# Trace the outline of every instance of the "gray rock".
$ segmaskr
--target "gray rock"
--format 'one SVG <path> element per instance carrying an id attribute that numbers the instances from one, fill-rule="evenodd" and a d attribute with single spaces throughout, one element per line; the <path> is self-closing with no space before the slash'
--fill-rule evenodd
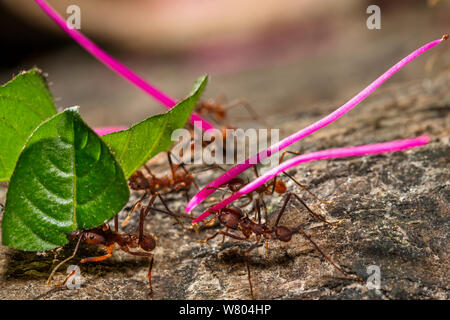
<path id="1" fill-rule="evenodd" d="M 323 205 L 288 182 L 289 189 L 299 193 L 312 208 L 326 215 L 329 220 L 344 220 L 339 226 L 331 227 L 310 219 L 303 208 L 293 202 L 280 223 L 291 226 L 303 223 L 309 227 L 307 231 L 320 247 L 345 270 L 366 280 L 368 266 L 379 266 L 381 273 L 381 289 L 369 289 L 365 284 L 346 279 L 335 269 L 301 236 L 296 236 L 288 243 L 271 242 L 269 259 L 265 259 L 264 250 L 254 250 L 249 257 L 256 298 L 265 299 L 449 299 L 449 254 L 450 144 L 450 95 L 449 86 L 450 74 L 446 72 L 425 81 L 414 81 L 379 90 L 372 98 L 335 123 L 305 139 L 298 150 L 306 152 L 333 147 L 347 146 L 405 138 L 428 134 L 433 139 L 429 145 L 412 150 L 384 155 L 309 163 L 290 171 L 300 182 L 307 185 L 318 196 L 334 203 Z M 154 299 L 249 299 L 247 276 L 243 261 L 244 252 L 250 243 L 228 240 L 220 246 L 220 237 L 206 245 L 196 242 L 220 230 L 218 226 L 198 231 L 184 230 L 169 217 L 157 213 L 147 219 L 147 230 L 159 236 L 153 271 Z M 146 276 L 148 264 L 147 259 L 131 257 L 117 250 L 111 259 L 104 262 L 80 265 L 84 281 L 80 290 L 51 290 L 45 286 L 45 281 L 53 266 L 72 253 L 73 245 L 40 254 L 20 252 L 0 245 L 0 299 L 29 299 L 38 297 L 48 299 L 148 299 Z M 331 106 L 316 106 L 314 114 L 300 113 L 278 123 L 284 135 L 295 131 L 332 110 Z M 101 250 L 84 246 L 71 264 L 77 264 L 82 257 L 101 254 Z M 269 205 L 272 221 L 280 206 L 281 198 L 272 197 Z M 184 199 L 181 194 L 168 202 L 174 210 L 181 210 Z M 56 281 L 65 278 L 65 266 L 56 276 Z M 134 219 L 126 231 L 132 232 L 136 225 Z M 4 198 L 5 187 L 0 191 L 0 199 Z M 126 208 L 121 214 L 121 219 L 128 213 Z"/>

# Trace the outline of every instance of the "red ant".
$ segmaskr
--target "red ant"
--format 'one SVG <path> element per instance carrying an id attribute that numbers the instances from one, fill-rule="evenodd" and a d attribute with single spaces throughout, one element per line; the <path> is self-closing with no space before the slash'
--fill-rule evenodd
<path id="1" fill-rule="evenodd" d="M 311 243 L 314 247 L 330 264 L 347 277 L 353 280 L 362 281 L 359 277 L 347 274 L 344 270 L 329 258 L 303 229 L 301 225 L 291 228 L 284 226 L 279 226 L 279 222 L 286 209 L 288 203 L 293 196 L 304 206 L 311 215 L 331 225 L 331 223 L 322 218 L 311 210 L 298 196 L 292 193 L 288 193 L 281 209 L 273 226 L 267 226 L 267 220 L 261 224 L 261 217 L 259 201 L 255 199 L 255 212 L 258 222 L 252 220 L 239 208 L 229 206 L 213 212 L 216 216 L 214 219 L 218 219 L 221 224 L 226 227 L 226 231 L 221 231 L 217 232 L 212 236 L 202 241 L 205 243 L 219 235 L 223 235 L 222 244 L 226 236 L 238 240 L 247 241 L 253 233 L 256 237 L 256 243 L 252 244 L 245 252 L 245 263 L 247 270 L 251 296 L 253 300 L 254 295 L 248 258 L 249 253 L 256 248 L 262 246 L 264 243 L 259 241 L 263 238 L 267 249 L 268 242 L 272 240 L 278 240 L 284 242 L 289 242 L 294 234 L 300 234 Z M 242 237 L 228 232 L 230 229 L 242 232 Z M 266 255 L 268 258 L 268 253 L 266 250 Z"/>
<path id="2" fill-rule="evenodd" d="M 200 100 L 197 104 L 195 110 L 199 114 L 204 116 L 209 115 L 218 123 L 223 122 L 227 116 L 227 111 L 235 107 L 239 106 L 243 106 L 251 116 L 253 120 L 258 120 L 259 117 L 253 108 L 246 99 L 238 99 L 234 100 L 227 104 L 224 96 L 223 96 L 216 100 L 212 99 L 204 100 Z"/>
<path id="3" fill-rule="evenodd" d="M 168 151 L 168 160 L 171 172 L 171 176 L 166 176 L 159 178 L 155 176 L 147 165 L 144 165 L 151 178 L 146 178 L 142 171 L 136 171 L 133 176 L 130 177 L 129 182 L 130 188 L 134 190 L 145 190 L 148 194 L 164 193 L 162 194 L 180 191 L 188 191 L 193 184 L 198 190 L 198 187 L 192 174 L 188 172 L 182 163 L 176 166 L 172 163 L 172 154 Z M 183 170 L 183 173 L 176 172 L 180 166 Z"/>
<path id="4" fill-rule="evenodd" d="M 148 276 L 150 295 L 154 294 L 153 293 L 151 278 L 151 274 L 154 256 L 152 252 L 156 246 L 157 237 L 154 235 L 144 234 L 144 222 L 146 217 L 151 210 L 164 213 L 172 216 L 176 218 L 182 218 L 193 219 L 183 215 L 178 215 L 174 213 L 167 208 L 167 211 L 152 207 L 154 199 L 146 206 L 141 208 L 140 214 L 139 227 L 137 231 L 137 235 L 121 234 L 118 231 L 118 214 L 114 218 L 114 231 L 111 230 L 107 223 L 99 227 L 83 231 L 75 231 L 67 235 L 68 240 L 74 240 L 78 237 L 78 241 L 72 255 L 60 263 L 54 268 L 47 281 L 48 286 L 54 274 L 60 266 L 70 260 L 75 256 L 81 242 L 105 247 L 107 254 L 102 256 L 92 257 L 82 259 L 81 263 L 101 261 L 108 259 L 113 254 L 116 243 L 121 250 L 129 254 L 136 256 L 148 257 L 150 262 L 148 272 Z M 75 272 L 71 272 L 62 283 L 63 286 L 67 281 Z M 144 251 L 133 251 L 129 249 L 141 249 Z"/>
<path id="5" fill-rule="evenodd" d="M 134 206 L 129 215 L 123 222 L 122 225 L 126 225 L 133 214 L 144 200 L 151 197 L 150 206 L 155 200 L 158 197 L 168 212 L 170 212 L 165 202 L 161 196 L 161 194 L 166 194 L 176 192 L 184 192 L 188 202 L 189 198 L 188 192 L 193 185 L 197 189 L 199 189 L 194 177 L 184 166 L 181 162 L 179 165 L 175 166 L 172 161 L 172 154 L 167 151 L 169 165 L 171 172 L 171 176 L 166 176 L 159 178 L 154 175 L 145 163 L 144 167 L 151 177 L 146 177 L 142 171 L 138 170 L 130 178 L 128 183 L 132 190 L 144 190 L 145 194 L 141 198 Z M 179 166 L 183 169 L 182 173 L 178 172 Z M 177 219 L 176 215 L 173 216 Z"/>
<path id="6" fill-rule="evenodd" d="M 148 257 L 150 261 L 148 273 L 148 277 L 150 292 L 151 296 L 153 292 L 151 278 L 151 274 L 153 263 L 153 253 L 150 253 L 155 249 L 156 245 L 157 237 L 153 235 L 144 234 L 144 222 L 145 218 L 151 209 L 155 208 L 143 207 L 140 212 L 140 221 L 137 235 L 121 234 L 118 231 L 118 216 L 116 215 L 114 219 L 115 231 L 111 230 L 108 224 L 105 224 L 99 227 L 83 231 L 75 231 L 67 235 L 68 240 L 73 240 L 78 239 L 75 249 L 72 255 L 57 265 L 53 270 L 48 279 L 47 284 L 48 286 L 57 269 L 75 256 L 81 242 L 105 247 L 107 254 L 102 256 L 92 257 L 82 259 L 81 263 L 101 261 L 108 259 L 113 254 L 116 243 L 122 251 L 135 256 L 139 256 Z M 70 273 L 66 278 L 63 283 L 64 284 L 74 273 Z M 129 249 L 141 248 L 144 251 L 133 251 Z"/>

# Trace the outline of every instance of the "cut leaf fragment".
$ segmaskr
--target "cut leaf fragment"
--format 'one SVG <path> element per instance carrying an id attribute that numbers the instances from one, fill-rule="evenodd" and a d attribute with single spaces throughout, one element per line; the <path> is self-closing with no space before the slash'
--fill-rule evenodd
<path id="1" fill-rule="evenodd" d="M 2 243 L 7 246 L 28 251 L 47 250 L 67 244 L 66 235 L 75 230 L 83 230 L 99 226 L 119 212 L 129 199 L 129 190 L 121 168 L 107 146 L 83 121 L 75 108 L 71 108 L 47 120 L 34 131 L 20 155 L 9 185 L 2 226 Z"/>
<path id="2" fill-rule="evenodd" d="M 166 113 L 150 117 L 143 121 L 126 130 L 105 135 L 101 137 L 114 153 L 117 160 L 123 168 L 126 178 L 128 178 L 140 167 L 157 154 L 163 151 L 167 151 L 172 144 L 171 135 L 173 131 L 183 127 L 189 118 L 207 83 L 208 77 L 204 76 L 196 80 L 194 87 L 190 95 Z"/>
<path id="3" fill-rule="evenodd" d="M 1 139 L 0 146 L 0 181 L 9 181 L 20 153 L 31 133 L 44 121 L 57 113 L 54 103 L 45 79 L 40 70 L 35 69 L 22 73 L 4 85 L 0 87 L 0 135 Z"/>

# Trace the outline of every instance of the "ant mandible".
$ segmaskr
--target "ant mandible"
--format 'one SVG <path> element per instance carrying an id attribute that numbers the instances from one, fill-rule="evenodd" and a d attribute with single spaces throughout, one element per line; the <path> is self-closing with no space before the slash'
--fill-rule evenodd
<path id="1" fill-rule="evenodd" d="M 311 243 L 314 247 L 331 265 L 348 278 L 358 281 L 362 281 L 359 277 L 347 274 L 343 269 L 329 258 L 303 229 L 302 225 L 292 228 L 279 225 L 280 220 L 285 211 L 290 200 L 293 196 L 307 209 L 308 213 L 330 225 L 334 225 L 315 213 L 296 195 L 292 193 L 288 193 L 285 199 L 282 207 L 273 226 L 268 226 L 266 221 L 261 224 L 261 215 L 259 201 L 257 198 L 255 201 L 255 207 L 257 222 L 251 220 L 240 208 L 229 206 L 213 212 L 216 216 L 214 219 L 218 219 L 221 224 L 226 227 L 226 231 L 220 231 L 201 242 L 206 243 L 219 235 L 223 235 L 222 244 L 225 237 L 247 242 L 252 234 L 256 236 L 256 243 L 252 244 L 245 252 L 245 264 L 247 271 L 251 297 L 254 298 L 254 294 L 250 269 L 248 262 L 248 257 L 251 251 L 261 246 L 266 242 L 266 249 L 269 241 L 278 240 L 284 242 L 289 242 L 295 234 L 300 234 Z M 227 231 L 231 230 L 241 231 L 242 236 L 238 236 Z M 268 255 L 266 250 L 266 256 Z"/>

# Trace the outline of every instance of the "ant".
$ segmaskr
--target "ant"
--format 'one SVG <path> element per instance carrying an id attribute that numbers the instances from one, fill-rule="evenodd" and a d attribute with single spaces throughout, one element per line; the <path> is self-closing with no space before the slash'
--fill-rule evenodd
<path id="1" fill-rule="evenodd" d="M 129 178 L 129 185 L 132 190 L 145 190 L 148 194 L 165 193 L 183 191 L 187 192 L 193 184 L 198 190 L 198 187 L 192 174 L 188 172 L 183 163 L 175 166 L 172 161 L 172 154 L 167 151 L 168 160 L 171 172 L 171 176 L 166 176 L 159 178 L 154 175 L 145 163 L 144 166 L 151 178 L 147 178 L 142 171 L 138 170 Z M 177 171 L 180 166 L 183 170 L 182 174 Z"/>
<path id="2" fill-rule="evenodd" d="M 54 274 L 61 265 L 74 258 L 81 242 L 105 247 L 107 254 L 102 256 L 83 258 L 80 263 L 103 261 L 112 256 L 116 243 L 121 250 L 129 254 L 136 256 L 148 257 L 150 262 L 148 272 L 148 276 L 150 295 L 154 294 L 153 293 L 151 278 L 151 274 L 154 256 L 152 252 L 156 246 L 157 237 L 154 235 L 144 234 L 144 222 L 145 218 L 152 208 L 148 206 L 140 210 L 140 218 L 138 231 L 137 235 L 124 234 L 118 233 L 118 216 L 116 215 L 114 219 L 115 231 L 111 230 L 108 224 L 106 223 L 99 227 L 83 231 L 75 231 L 67 235 L 68 240 L 73 240 L 78 239 L 75 249 L 72 255 L 57 265 L 51 273 L 47 281 L 48 286 Z M 63 285 L 75 272 L 71 272 L 62 283 Z M 142 249 L 142 251 L 133 251 L 129 249 Z"/>
<path id="3" fill-rule="evenodd" d="M 134 190 L 144 190 L 145 194 L 136 203 L 128 216 L 122 224 L 122 226 L 126 225 L 131 217 L 145 199 L 150 198 L 150 206 L 154 201 L 158 197 L 168 212 L 172 212 L 168 208 L 165 202 L 161 196 L 161 194 L 167 194 L 175 192 L 184 192 L 187 202 L 189 198 L 188 192 L 193 185 L 198 191 L 199 188 L 192 173 L 189 172 L 181 162 L 176 166 L 173 164 L 172 159 L 173 154 L 169 151 L 167 152 L 168 160 L 171 172 L 171 176 L 164 176 L 159 178 L 154 175 L 148 166 L 144 163 L 144 167 L 151 177 L 146 177 L 142 171 L 138 170 L 131 176 L 128 182 L 131 189 Z M 178 172 L 179 167 L 183 168 L 183 172 Z M 181 224 L 178 220 L 176 214 L 171 214 Z"/>
<path id="4" fill-rule="evenodd" d="M 227 111 L 238 106 L 243 106 L 251 116 L 252 120 L 260 120 L 258 115 L 250 104 L 246 99 L 236 99 L 227 104 L 224 94 L 219 99 L 215 100 L 214 99 L 200 100 L 197 104 L 195 110 L 198 114 L 205 116 L 205 115 L 209 115 L 218 123 L 223 122 L 227 116 Z"/>
<path id="5" fill-rule="evenodd" d="M 254 294 L 250 269 L 248 262 L 248 257 L 251 251 L 261 246 L 265 243 L 267 250 L 269 241 L 278 240 L 284 242 L 289 242 L 295 234 L 300 234 L 311 243 L 314 247 L 331 265 L 348 278 L 358 281 L 362 281 L 359 277 L 347 274 L 343 269 L 329 258 L 303 229 L 302 225 L 292 228 L 279 225 L 280 220 L 285 211 L 290 200 L 294 197 L 307 209 L 308 213 L 330 225 L 334 225 L 327 221 L 314 212 L 296 195 L 292 193 L 288 193 L 285 199 L 282 207 L 273 226 L 268 226 L 266 221 L 261 224 L 261 215 L 259 201 L 257 198 L 255 201 L 255 213 L 258 221 L 256 222 L 250 219 L 240 208 L 230 206 L 217 210 L 211 211 L 217 216 L 212 219 L 218 219 L 221 224 L 226 227 L 226 230 L 217 232 L 210 237 L 201 242 L 206 243 L 219 235 L 223 235 L 222 244 L 225 237 L 247 242 L 252 234 L 256 236 L 256 243 L 252 244 L 245 252 L 245 265 L 247 269 L 248 279 L 250 290 L 251 298 L 254 299 Z M 241 232 L 242 236 L 236 235 L 229 232 L 230 229 Z M 268 250 L 265 255 L 268 257 Z"/>

